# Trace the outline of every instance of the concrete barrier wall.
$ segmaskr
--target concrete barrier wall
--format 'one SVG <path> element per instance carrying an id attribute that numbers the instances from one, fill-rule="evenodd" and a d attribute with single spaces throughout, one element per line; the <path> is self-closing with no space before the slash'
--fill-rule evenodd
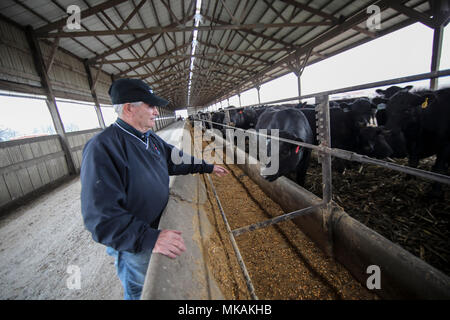
<path id="1" fill-rule="evenodd" d="M 214 229 L 210 224 L 203 206 L 207 198 L 205 188 L 198 175 L 176 176 L 171 188 L 169 202 L 161 218 L 159 229 L 173 229 L 181 231 L 187 249 L 185 253 L 175 259 L 171 259 L 161 254 L 152 254 L 146 277 L 141 300 L 154 300 L 158 299 L 165 300 L 177 299 L 182 300 L 220 300 L 225 298 L 209 270 L 204 257 L 206 253 L 204 246 Z"/>

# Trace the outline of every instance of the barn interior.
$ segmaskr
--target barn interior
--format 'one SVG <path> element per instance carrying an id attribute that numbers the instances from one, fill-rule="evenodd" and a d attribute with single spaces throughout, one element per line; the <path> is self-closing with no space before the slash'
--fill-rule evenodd
<path id="1" fill-rule="evenodd" d="M 52 135 L 0 142 L 0 209 L 6 213 L 60 185 L 79 173 L 83 147 L 87 140 L 106 127 L 101 107 L 112 107 L 108 91 L 113 80 L 124 78 L 142 79 L 159 95 L 169 100 L 168 106 L 160 109 L 155 131 L 171 129 L 175 122 L 175 111 L 187 109 L 190 115 L 205 110 L 210 106 L 253 88 L 259 92 L 262 85 L 291 73 L 297 76 L 298 97 L 302 97 L 301 76 L 306 67 L 418 22 L 433 29 L 432 55 L 429 74 L 418 78 L 430 80 L 430 90 L 438 87 L 439 76 L 449 75 L 448 70 L 440 70 L 439 65 L 441 57 L 444 27 L 449 23 L 450 9 L 447 1 L 410 0 L 406 1 L 334 0 L 244 0 L 189 0 L 185 1 L 167 0 L 5 0 L 0 3 L 0 94 L 44 100 L 50 113 L 56 134 Z M 69 132 L 65 130 L 58 108 L 58 102 L 62 99 L 92 103 L 98 119 L 98 129 Z"/>

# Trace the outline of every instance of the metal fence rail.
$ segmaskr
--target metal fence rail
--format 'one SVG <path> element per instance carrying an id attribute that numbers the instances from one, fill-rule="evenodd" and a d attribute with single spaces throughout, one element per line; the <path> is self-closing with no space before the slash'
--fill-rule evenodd
<path id="1" fill-rule="evenodd" d="M 448 176 L 429 171 L 401 165 L 395 163 L 373 158 L 350 151 L 336 148 L 332 148 L 321 145 L 313 145 L 306 143 L 278 137 L 271 136 L 257 132 L 253 130 L 246 130 L 211 121 L 200 119 L 195 119 L 200 121 L 220 125 L 226 128 L 242 131 L 246 133 L 252 134 L 285 142 L 304 147 L 321 152 L 330 154 L 332 156 L 346 160 L 362 163 L 372 164 L 390 169 L 396 171 L 435 181 L 446 184 L 450 184 L 450 177 Z"/>

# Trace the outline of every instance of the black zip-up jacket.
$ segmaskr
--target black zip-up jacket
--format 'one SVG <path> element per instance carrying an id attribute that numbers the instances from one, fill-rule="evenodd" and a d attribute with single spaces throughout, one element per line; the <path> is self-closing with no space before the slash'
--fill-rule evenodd
<path id="1" fill-rule="evenodd" d="M 160 218 L 169 198 L 169 175 L 183 175 L 191 173 L 211 173 L 214 166 L 190 156 L 190 163 L 173 164 L 171 153 L 174 146 L 167 143 L 151 131 L 143 134 L 119 118 L 116 122 L 88 141 L 84 148 L 80 175 L 82 188 L 81 193 L 81 206 L 84 223 L 87 230 L 91 232 L 95 241 L 111 247 L 119 251 L 138 252 L 153 249 L 160 231 L 157 230 Z M 175 148 L 180 156 L 182 152 Z"/>

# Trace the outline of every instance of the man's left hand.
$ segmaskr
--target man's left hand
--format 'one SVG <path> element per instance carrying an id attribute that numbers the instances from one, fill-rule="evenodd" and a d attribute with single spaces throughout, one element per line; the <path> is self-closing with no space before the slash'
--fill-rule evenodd
<path id="1" fill-rule="evenodd" d="M 222 177 L 228 174 L 229 172 L 228 170 L 220 166 L 216 165 L 214 165 L 213 171 L 217 176 Z"/>

